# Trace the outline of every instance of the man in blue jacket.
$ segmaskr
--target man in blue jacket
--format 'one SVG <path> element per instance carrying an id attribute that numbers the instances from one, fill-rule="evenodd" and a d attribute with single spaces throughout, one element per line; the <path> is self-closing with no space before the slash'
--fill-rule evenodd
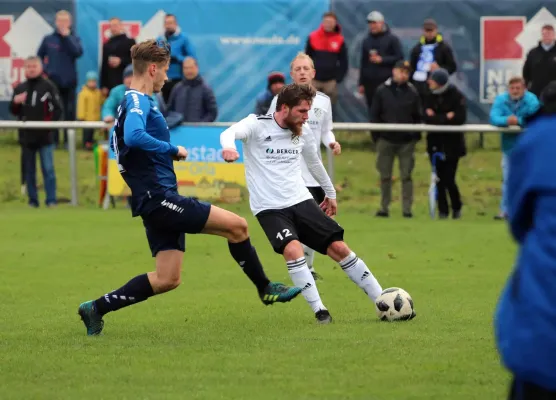
<path id="1" fill-rule="evenodd" d="M 528 125 L 525 132 L 515 145 L 509 158 L 510 172 L 508 182 L 508 217 L 511 234 L 520 246 L 515 267 L 501 295 L 496 311 L 494 323 L 496 341 L 503 363 L 514 376 L 509 399 L 556 399 L 556 309 L 552 303 L 556 284 L 556 178 L 556 81 L 551 81 L 541 94 L 542 110 Z"/>
<path id="2" fill-rule="evenodd" d="M 162 89 L 163 98 L 165 103 L 168 103 L 169 98 L 172 88 L 183 79 L 183 73 L 182 69 L 184 60 L 188 57 L 196 58 L 196 53 L 193 44 L 183 32 L 178 32 L 178 26 L 176 17 L 172 14 L 166 14 L 164 23 L 165 33 L 160 39 L 167 41 L 169 43 L 171 50 L 171 57 L 169 69 L 167 74 L 169 80 Z"/>
<path id="3" fill-rule="evenodd" d="M 507 127 L 512 126 L 519 127 L 523 127 L 526 119 L 537 112 L 540 105 L 537 96 L 531 92 L 527 91 L 524 79 L 520 77 L 512 77 L 508 84 L 508 91 L 497 96 L 491 109 L 490 116 L 490 123 L 499 127 Z M 502 161 L 502 172 L 503 176 L 502 195 L 499 214 L 494 219 L 506 219 L 508 206 L 507 189 L 506 185 L 509 171 L 508 158 L 517 141 L 518 135 L 514 133 L 501 133 Z"/>
<path id="4" fill-rule="evenodd" d="M 48 77 L 57 87 L 62 101 L 64 112 L 64 119 L 68 121 L 75 120 L 76 93 L 77 77 L 76 60 L 83 55 L 83 51 L 80 38 L 71 31 L 72 19 L 71 14 L 65 10 L 57 11 L 55 20 L 56 30 L 51 34 L 45 36 L 38 50 L 38 55 L 41 59 L 43 63 L 45 72 Z M 58 135 L 54 135 L 54 139 L 57 144 L 59 142 Z M 67 132 L 64 133 L 64 143 L 67 143 Z"/>

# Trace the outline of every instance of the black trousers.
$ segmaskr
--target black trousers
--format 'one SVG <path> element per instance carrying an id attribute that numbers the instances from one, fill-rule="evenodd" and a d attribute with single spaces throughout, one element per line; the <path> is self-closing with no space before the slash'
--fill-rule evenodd
<path id="1" fill-rule="evenodd" d="M 174 86 L 182 80 L 180 79 L 176 79 L 178 80 L 171 80 L 165 83 L 161 91 L 162 92 L 162 96 L 166 105 L 168 105 L 168 102 L 170 94 Z"/>
<path id="2" fill-rule="evenodd" d="M 437 160 L 436 163 L 437 174 L 439 181 L 437 182 L 438 198 L 438 209 L 440 214 L 449 214 L 449 210 L 450 208 L 448 204 L 447 193 L 450 197 L 451 209 L 454 211 L 459 211 L 462 207 L 461 196 L 456 181 L 456 176 L 459 158 L 447 158 L 444 160 Z"/>
<path id="3" fill-rule="evenodd" d="M 374 81 L 372 82 L 366 82 L 363 84 L 365 92 L 365 96 L 368 110 L 368 115 L 370 121 L 370 113 L 372 101 L 375 93 L 377 89 L 383 82 L 378 81 Z"/>
<path id="4" fill-rule="evenodd" d="M 509 395 L 507 400 L 556 400 L 556 392 L 550 391 L 533 384 L 517 380 L 514 378 L 512 382 Z"/>
<path id="5" fill-rule="evenodd" d="M 75 121 L 76 99 L 76 87 L 64 88 L 58 87 L 60 98 L 64 111 L 64 121 Z M 54 143 L 59 144 L 60 140 L 59 136 L 59 132 L 54 133 Z M 67 130 L 64 129 L 64 144 L 67 144 Z"/>

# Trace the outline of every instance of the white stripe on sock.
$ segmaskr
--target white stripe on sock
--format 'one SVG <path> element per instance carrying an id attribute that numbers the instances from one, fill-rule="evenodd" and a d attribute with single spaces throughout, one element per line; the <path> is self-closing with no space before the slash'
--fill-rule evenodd
<path id="1" fill-rule="evenodd" d="M 287 262 L 288 267 L 288 271 L 294 285 L 302 289 L 302 294 L 311 307 L 314 313 L 315 312 L 326 308 L 322 302 L 313 277 L 307 266 L 304 258 L 298 258 L 300 259 L 292 260 Z"/>
<path id="2" fill-rule="evenodd" d="M 382 288 L 363 260 L 359 259 L 353 252 L 348 256 L 339 262 L 340 265 L 349 278 L 363 290 L 374 303 L 377 297 L 381 294 Z"/>

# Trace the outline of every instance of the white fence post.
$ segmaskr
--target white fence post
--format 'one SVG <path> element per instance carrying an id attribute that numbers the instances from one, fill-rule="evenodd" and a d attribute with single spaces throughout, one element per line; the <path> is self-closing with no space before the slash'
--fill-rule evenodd
<path id="1" fill-rule="evenodd" d="M 76 130 L 72 128 L 67 130 L 68 140 L 69 163 L 70 167 L 71 194 L 71 205 L 76 206 L 78 205 L 78 193 L 77 170 L 77 165 L 76 142 Z"/>

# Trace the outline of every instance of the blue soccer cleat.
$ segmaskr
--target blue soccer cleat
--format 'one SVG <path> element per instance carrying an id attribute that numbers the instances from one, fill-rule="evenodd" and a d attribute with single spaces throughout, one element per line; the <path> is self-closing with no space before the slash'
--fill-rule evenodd
<path id="1" fill-rule="evenodd" d="M 268 305 L 274 304 L 275 302 L 284 303 L 290 301 L 299 295 L 303 291 L 297 287 L 289 287 L 281 283 L 277 283 L 271 282 L 259 295 L 263 304 Z"/>
<path id="2" fill-rule="evenodd" d="M 78 312 L 87 330 L 87 335 L 92 336 L 98 335 L 103 331 L 104 322 L 101 315 L 96 312 L 93 301 L 83 302 L 79 307 Z"/>

